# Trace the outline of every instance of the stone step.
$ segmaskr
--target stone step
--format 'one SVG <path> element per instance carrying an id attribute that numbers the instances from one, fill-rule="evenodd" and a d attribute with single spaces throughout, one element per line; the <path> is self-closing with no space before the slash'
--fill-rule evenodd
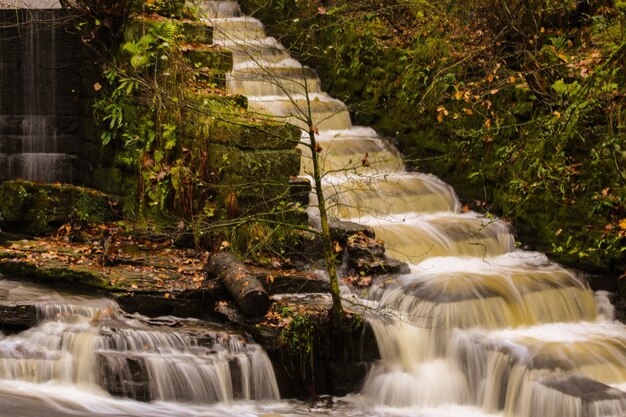
<path id="1" fill-rule="evenodd" d="M 240 7 L 237 1 L 212 1 L 202 0 L 194 3 L 194 6 L 198 8 L 203 15 L 208 18 L 220 18 L 237 17 L 241 15 Z"/>
<path id="2" fill-rule="evenodd" d="M 293 65 L 288 65 L 285 63 L 274 64 L 267 62 L 259 62 L 249 61 L 246 63 L 236 65 L 231 73 L 227 75 L 226 84 L 228 91 L 237 94 L 244 94 L 256 96 L 268 96 L 289 95 L 321 92 L 321 83 L 317 75 L 316 71 L 311 68 Z"/>
<path id="3" fill-rule="evenodd" d="M 51 149 L 42 149 L 42 152 L 46 151 L 53 152 L 57 150 L 61 150 L 69 154 L 76 153 L 80 150 L 83 143 L 76 135 L 57 135 L 50 138 L 49 143 L 51 144 L 44 146 Z M 0 153 L 7 154 L 15 154 L 24 152 L 25 148 L 29 146 L 29 141 L 32 141 L 32 138 L 21 134 L 8 134 L 4 135 L 0 134 Z"/>
<path id="4" fill-rule="evenodd" d="M 235 64 L 239 64 L 250 61 L 258 62 L 260 61 L 264 62 L 277 63 L 289 58 L 289 54 L 285 49 L 275 38 L 269 37 L 262 39 L 241 41 L 234 39 L 215 40 L 215 44 L 232 51 L 233 55 L 233 60 Z"/>
<path id="5" fill-rule="evenodd" d="M 38 119 L 47 124 L 47 129 L 58 135 L 72 135 L 78 133 L 78 116 L 72 116 L 38 115 L 34 116 L 10 114 L 8 115 L 0 115 L 0 135 L 23 135 L 25 131 L 25 123 L 27 123 L 29 119 Z"/>
<path id="6" fill-rule="evenodd" d="M 18 153 L 14 154 L 0 154 L 0 180 L 19 179 L 51 183 L 53 182 L 72 183 L 77 177 L 78 163 L 79 161 L 77 156 L 58 153 Z"/>

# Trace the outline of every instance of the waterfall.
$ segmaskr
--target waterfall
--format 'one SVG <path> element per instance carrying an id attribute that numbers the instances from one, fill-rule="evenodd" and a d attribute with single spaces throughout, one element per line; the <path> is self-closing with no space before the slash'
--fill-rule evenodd
<path id="1" fill-rule="evenodd" d="M 19 178 L 32 181 L 51 182 L 57 181 L 70 182 L 74 180 L 77 161 L 75 156 L 64 153 L 58 141 L 68 139 L 62 130 L 62 115 L 68 111 L 59 102 L 58 98 L 64 94 L 60 90 L 63 75 L 68 76 L 60 69 L 67 63 L 57 61 L 59 56 L 57 33 L 61 24 L 58 20 L 59 11 L 40 9 L 5 10 L 2 16 L 7 16 L 7 21 L 11 21 L 10 12 L 18 29 L 11 32 L 8 28 L 3 31 L 4 36 L 0 40 L 0 82 L 3 90 L 0 95 L 0 180 Z M 38 2 L 38 6 L 55 7 L 57 2 Z M 32 2 L 17 2 L 16 6 L 29 6 Z M 5 8 L 16 2 L 1 2 Z"/>
<path id="2" fill-rule="evenodd" d="M 181 320 L 176 327 L 152 325 L 146 317 L 125 315 L 112 300 L 60 294 L 44 288 L 4 280 L 0 282 L 0 304 L 26 303 L 37 307 L 39 323 L 35 327 L 14 335 L 0 335 L 0 379 L 54 387 L 74 387 L 82 391 L 105 397 L 108 393 L 121 397 L 145 401 L 163 401 L 208 404 L 218 402 L 229 403 L 235 400 L 277 400 L 279 395 L 272 365 L 263 350 L 240 334 L 209 326 L 201 322 Z"/>
<path id="3" fill-rule="evenodd" d="M 509 225 L 499 219 L 463 210 L 452 188 L 431 175 L 406 171 L 396 148 L 370 128 L 352 126 L 346 105 L 322 92 L 315 71 L 293 60 L 275 39 L 267 37 L 259 20 L 242 15 L 234 2 L 204 2 L 207 21 L 215 28 L 216 43 L 233 51 L 235 64 L 226 81 L 230 92 L 249 96 L 249 109 L 309 129 L 303 121 L 310 110 L 318 133 L 321 163 L 326 173 L 322 185 L 333 216 L 371 226 L 386 245 L 389 254 L 410 264 L 411 273 L 374 283 L 366 296 L 354 294 L 351 302 L 364 305 L 363 313 L 374 328 L 382 360 L 372 368 L 359 398 L 371 405 L 411 410 L 420 415 L 450 415 L 450 407 L 459 407 L 453 415 L 484 415 L 494 413 L 520 417 L 622 416 L 626 411 L 626 394 L 618 388 L 626 386 L 626 326 L 611 321 L 612 309 L 605 296 L 599 295 L 599 304 L 581 276 L 549 261 L 543 254 L 518 250 Z M 312 169 L 308 147 L 303 146 L 301 174 L 310 177 Z M 312 195 L 309 211 L 315 216 L 316 197 Z"/>

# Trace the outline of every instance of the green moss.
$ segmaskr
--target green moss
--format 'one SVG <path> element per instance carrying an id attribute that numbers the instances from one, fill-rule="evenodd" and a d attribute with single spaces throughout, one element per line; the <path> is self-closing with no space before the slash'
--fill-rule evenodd
<path id="1" fill-rule="evenodd" d="M 207 125 L 204 131 L 210 143 L 228 146 L 246 151 L 251 150 L 289 150 L 295 148 L 300 141 L 301 132 L 299 128 L 285 124 L 274 122 L 259 122 L 242 120 L 242 124 L 237 124 L 217 121 Z M 197 128 L 198 121 L 191 121 L 187 126 L 189 130 Z M 194 134 L 193 130 L 188 133 Z"/>
<path id="2" fill-rule="evenodd" d="M 185 49 L 183 52 L 184 60 L 193 68 L 208 68 L 212 70 L 216 73 L 224 73 L 230 71 L 233 65 L 233 61 L 232 52 L 218 47 L 208 46 Z"/>
<path id="3" fill-rule="evenodd" d="M 0 272 L 23 279 L 29 279 L 38 282 L 50 284 L 75 285 L 104 289 L 112 289 L 104 274 L 85 268 L 80 270 L 70 268 L 64 266 L 60 263 L 49 262 L 44 266 L 38 266 L 25 261 L 15 261 L 15 259 L 0 259 Z"/>
<path id="4" fill-rule="evenodd" d="M 15 181 L 6 181 L 0 185 L 0 225 L 9 230 L 18 230 L 25 233 L 39 234 L 48 233 L 54 231 L 62 224 L 69 222 L 71 218 L 94 223 L 100 223 L 113 220 L 115 216 L 111 209 L 111 201 L 107 195 L 95 191 L 80 187 L 65 185 L 41 184 L 17 180 Z"/>

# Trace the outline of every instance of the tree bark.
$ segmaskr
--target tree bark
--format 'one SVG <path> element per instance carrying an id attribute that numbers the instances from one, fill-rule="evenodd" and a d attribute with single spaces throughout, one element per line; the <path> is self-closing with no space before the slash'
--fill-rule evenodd
<path id="1" fill-rule="evenodd" d="M 254 317 L 259 317 L 266 314 L 271 304 L 268 294 L 262 284 L 253 276 L 245 265 L 230 253 L 221 252 L 212 255 L 209 259 L 207 265 L 207 271 L 209 275 L 217 278 L 226 288 L 233 297 L 243 312 L 248 315 Z"/>

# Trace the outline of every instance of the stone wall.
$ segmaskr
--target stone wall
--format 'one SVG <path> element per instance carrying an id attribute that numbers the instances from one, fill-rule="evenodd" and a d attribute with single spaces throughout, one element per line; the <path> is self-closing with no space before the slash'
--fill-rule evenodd
<path id="1" fill-rule="evenodd" d="M 83 49 L 77 35 L 73 30 L 73 17 L 68 11 L 60 9 L 14 9 L 0 8 L 0 100 L 0 180 L 29 176 L 34 180 L 73 182 L 83 183 L 88 182 L 79 176 L 79 161 L 92 158 L 93 152 L 89 149 L 84 149 L 79 138 L 79 97 L 81 74 L 80 69 Z M 22 165 L 30 163 L 35 167 L 28 172 Z M 56 154 L 51 159 L 46 154 Z"/>

